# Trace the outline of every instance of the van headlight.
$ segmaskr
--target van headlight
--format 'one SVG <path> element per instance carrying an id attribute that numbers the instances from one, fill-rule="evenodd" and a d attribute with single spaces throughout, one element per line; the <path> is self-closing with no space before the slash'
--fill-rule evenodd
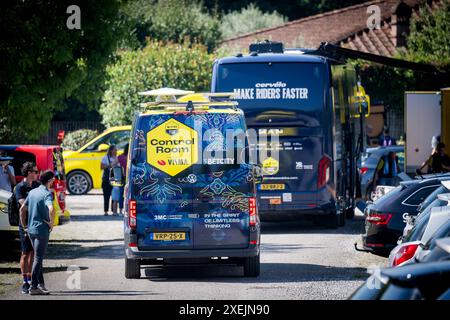
<path id="1" fill-rule="evenodd" d="M 8 212 L 8 204 L 0 202 L 0 212 L 7 214 Z"/>

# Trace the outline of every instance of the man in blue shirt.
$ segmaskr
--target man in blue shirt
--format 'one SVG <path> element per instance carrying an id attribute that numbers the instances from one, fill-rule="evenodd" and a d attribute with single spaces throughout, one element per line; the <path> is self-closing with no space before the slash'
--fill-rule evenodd
<path id="1" fill-rule="evenodd" d="M 50 169 L 41 174 L 40 178 L 41 186 L 30 191 L 25 201 L 20 209 L 20 218 L 22 226 L 27 226 L 25 230 L 31 239 L 34 251 L 34 260 L 32 269 L 31 286 L 29 293 L 31 295 L 40 295 L 49 294 L 49 292 L 45 287 L 43 275 L 43 260 L 48 244 L 50 233 L 52 231 L 55 214 L 51 190 L 54 180 L 54 174 Z M 28 212 L 28 222 L 26 225 L 27 217 Z"/>

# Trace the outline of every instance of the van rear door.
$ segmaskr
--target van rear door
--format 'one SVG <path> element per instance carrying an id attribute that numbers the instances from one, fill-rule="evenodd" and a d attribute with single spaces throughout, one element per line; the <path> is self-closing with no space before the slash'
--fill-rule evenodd
<path id="1" fill-rule="evenodd" d="M 195 160 L 194 153 L 198 144 L 198 135 L 192 128 L 192 122 L 186 114 L 178 114 L 174 113 L 141 117 L 136 120 L 136 129 L 134 133 L 132 156 L 137 159 L 133 161 L 130 185 L 132 198 L 136 199 L 137 214 L 138 249 L 143 250 L 188 249 L 193 248 L 193 224 L 192 215 L 193 211 L 192 200 L 192 164 Z"/>
<path id="2" fill-rule="evenodd" d="M 245 153 L 245 138 L 227 141 L 227 132 L 236 133 L 239 129 L 241 133 L 245 133 L 245 124 L 242 116 L 238 113 L 210 113 L 194 117 L 197 125 L 202 127 L 203 135 L 201 151 L 203 155 L 203 162 L 193 165 L 193 171 L 196 181 L 193 185 L 193 208 L 195 216 L 194 223 L 194 248 L 198 249 L 219 248 L 247 248 L 249 243 L 249 197 L 253 195 L 253 182 L 250 177 L 250 167 L 242 157 Z M 232 149 L 227 155 L 227 147 Z"/>

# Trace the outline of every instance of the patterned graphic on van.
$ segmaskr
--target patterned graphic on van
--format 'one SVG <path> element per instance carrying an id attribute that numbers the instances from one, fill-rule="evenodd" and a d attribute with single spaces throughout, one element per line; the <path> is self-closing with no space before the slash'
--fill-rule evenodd
<path id="1" fill-rule="evenodd" d="M 164 174 L 158 174 L 155 170 L 151 168 L 148 177 L 149 183 L 145 183 L 147 184 L 139 190 L 139 195 L 152 198 L 157 200 L 162 205 L 166 200 L 171 199 L 177 198 L 178 194 L 182 195 L 182 188 L 175 184 L 170 182 L 171 177 L 168 177 Z"/>
<path id="2" fill-rule="evenodd" d="M 209 197 L 212 199 L 220 199 L 223 208 L 229 208 L 232 210 L 237 210 L 247 212 L 248 210 L 248 196 L 245 194 L 236 190 L 244 181 L 248 181 L 249 171 L 249 166 L 245 165 L 241 165 L 239 169 L 226 171 L 214 172 L 207 174 L 202 174 L 197 176 L 198 180 L 194 187 L 202 188 L 199 193 L 203 196 Z"/>

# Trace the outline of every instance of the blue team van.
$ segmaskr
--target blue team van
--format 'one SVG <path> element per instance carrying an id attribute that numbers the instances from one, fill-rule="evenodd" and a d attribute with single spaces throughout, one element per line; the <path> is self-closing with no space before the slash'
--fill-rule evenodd
<path id="1" fill-rule="evenodd" d="M 245 119 L 242 111 L 232 102 L 214 101 L 201 95 L 189 95 L 176 101 L 157 98 L 158 102 L 151 104 L 148 110 L 136 115 L 132 127 L 125 193 L 126 197 L 126 210 L 124 228 L 125 256 L 125 278 L 140 278 L 141 266 L 145 265 L 187 262 L 226 262 L 243 266 L 245 276 L 258 276 L 260 269 L 260 228 L 255 194 L 256 190 L 257 170 L 249 161 L 247 139 L 229 139 L 225 136 L 231 132 L 239 134 L 246 131 Z"/>

